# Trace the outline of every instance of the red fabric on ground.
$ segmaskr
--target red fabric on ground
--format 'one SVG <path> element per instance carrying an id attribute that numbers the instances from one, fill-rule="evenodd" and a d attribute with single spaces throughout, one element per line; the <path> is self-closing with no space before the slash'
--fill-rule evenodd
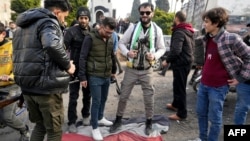
<path id="1" fill-rule="evenodd" d="M 62 135 L 62 140 L 60 141 L 94 141 L 92 137 L 90 137 L 78 134 L 68 133 L 66 133 Z"/>
<path id="2" fill-rule="evenodd" d="M 162 137 L 161 136 L 153 137 L 145 137 L 134 134 L 133 133 L 124 131 L 125 132 L 121 132 L 117 134 L 110 135 L 104 138 L 104 141 L 163 141 Z M 63 134 L 62 139 L 62 141 L 94 141 L 92 137 L 84 136 L 84 135 L 68 133 L 69 134 Z"/>
<path id="3" fill-rule="evenodd" d="M 104 141 L 163 141 L 162 137 L 161 136 L 155 137 L 145 137 L 134 134 L 133 133 L 124 131 L 125 132 L 120 132 L 119 134 L 115 134 L 108 136 L 104 138 Z"/>

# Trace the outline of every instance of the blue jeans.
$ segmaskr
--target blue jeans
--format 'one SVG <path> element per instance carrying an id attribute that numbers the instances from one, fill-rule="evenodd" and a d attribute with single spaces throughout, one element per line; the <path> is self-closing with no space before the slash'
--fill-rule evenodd
<path id="1" fill-rule="evenodd" d="M 90 93 L 92 98 L 91 113 L 91 124 L 93 129 L 96 129 L 98 126 L 98 120 L 102 119 L 104 114 L 105 105 L 108 95 L 109 88 L 110 84 L 110 79 L 109 77 L 107 78 L 93 76 L 89 76 L 89 82 L 88 84 L 90 89 Z"/>
<path id="2" fill-rule="evenodd" d="M 199 136 L 202 141 L 218 141 L 218 139 L 222 125 L 222 117 L 224 101 L 227 93 L 228 93 L 229 87 L 230 86 L 226 85 L 219 87 L 210 87 L 205 85 L 201 83 L 198 90 L 197 97 L 197 101 L 196 110 L 198 118 L 199 130 Z M 209 122 L 211 123 L 209 131 L 208 128 Z"/>
<path id="3" fill-rule="evenodd" d="M 234 119 L 234 123 L 237 125 L 243 125 L 245 123 L 248 112 L 250 108 L 250 85 L 248 84 L 243 83 L 239 83 L 236 88 L 237 94 L 237 100 L 235 108 Z"/>

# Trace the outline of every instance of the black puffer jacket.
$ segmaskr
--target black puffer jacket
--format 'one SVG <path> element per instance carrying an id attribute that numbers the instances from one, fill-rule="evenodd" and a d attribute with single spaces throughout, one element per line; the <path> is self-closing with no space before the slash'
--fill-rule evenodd
<path id="1" fill-rule="evenodd" d="M 13 50 L 14 72 L 14 78 L 16 83 L 20 86 L 22 90 L 30 93 L 39 94 L 51 94 L 60 93 L 64 92 L 67 88 L 69 81 L 69 76 L 66 70 L 70 69 L 70 60 L 65 51 L 63 37 L 63 33 L 61 28 L 57 19 L 49 10 L 41 8 L 29 10 L 19 15 L 17 19 L 16 23 L 19 27 L 16 31 L 13 40 Z"/>
<path id="2" fill-rule="evenodd" d="M 169 55 L 167 55 L 167 57 L 166 61 L 169 63 L 171 63 L 171 67 L 173 68 L 177 68 L 187 66 L 191 66 L 192 63 L 194 58 L 193 57 L 194 40 L 193 33 L 194 35 L 194 31 L 191 25 L 192 24 L 182 23 L 173 28 L 173 33 L 172 33 L 170 49 Z"/>

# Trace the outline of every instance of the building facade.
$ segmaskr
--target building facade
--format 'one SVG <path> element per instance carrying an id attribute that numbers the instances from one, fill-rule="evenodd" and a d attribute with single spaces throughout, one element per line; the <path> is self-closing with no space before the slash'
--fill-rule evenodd
<path id="1" fill-rule="evenodd" d="M 107 17 L 111 17 L 116 18 L 116 10 L 113 9 L 112 6 L 111 0 L 89 0 L 88 5 L 89 8 L 91 12 L 91 16 L 92 20 L 91 19 L 92 24 L 100 21 L 100 20 L 103 16 Z"/>
<path id="2" fill-rule="evenodd" d="M 197 29 L 202 29 L 202 16 L 204 12 L 212 8 L 217 7 L 221 7 L 225 8 L 228 12 L 229 16 L 229 22 L 226 29 L 232 32 L 237 32 L 243 28 L 245 28 L 247 23 L 250 22 L 250 1 L 248 0 L 236 0 L 238 1 L 232 0 L 190 0 L 190 1 L 184 4 L 182 8 L 183 11 L 186 11 L 187 15 L 187 21 L 193 24 L 193 26 Z"/>
<path id="3" fill-rule="evenodd" d="M 11 3 L 10 1 L 12 0 L 1 0 L 0 5 L 0 22 L 1 22 L 7 26 L 10 21 L 11 21 L 11 9 L 10 5 L 11 7 Z"/>

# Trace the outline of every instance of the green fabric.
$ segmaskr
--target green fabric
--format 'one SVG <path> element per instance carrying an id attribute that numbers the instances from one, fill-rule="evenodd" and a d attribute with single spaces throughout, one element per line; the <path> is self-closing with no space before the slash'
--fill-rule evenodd
<path id="1" fill-rule="evenodd" d="M 141 22 L 139 22 L 134 26 L 136 26 L 134 30 L 134 35 L 133 33 L 131 43 L 130 50 L 135 50 L 136 47 L 137 49 L 138 43 L 139 42 L 137 42 L 140 36 L 141 32 L 143 32 L 143 28 L 141 24 Z M 156 33 L 155 30 L 157 29 L 154 29 L 153 24 L 155 23 L 151 22 L 150 27 L 149 27 L 147 32 L 150 32 L 145 34 L 146 35 L 150 34 L 149 35 L 149 43 L 150 41 L 149 48 L 149 52 L 154 53 L 155 53 L 155 37 L 158 36 L 154 34 Z M 134 59 L 130 58 L 129 59 L 129 63 L 126 65 L 131 66 L 132 66 L 133 63 L 134 65 Z"/>
<path id="2" fill-rule="evenodd" d="M 140 22 L 136 24 L 137 28 L 136 26 L 134 33 L 135 33 L 135 37 L 133 34 L 132 43 L 131 49 L 135 49 L 136 47 L 135 43 L 138 41 L 139 36 L 141 33 L 143 29 L 141 24 Z M 152 34 L 154 33 L 153 30 L 157 30 L 153 28 L 153 24 L 151 21 L 151 24 L 148 30 L 149 30 L 149 35 L 150 47 L 150 51 L 154 46 L 154 42 L 152 42 L 154 38 L 153 36 L 157 36 Z"/>

